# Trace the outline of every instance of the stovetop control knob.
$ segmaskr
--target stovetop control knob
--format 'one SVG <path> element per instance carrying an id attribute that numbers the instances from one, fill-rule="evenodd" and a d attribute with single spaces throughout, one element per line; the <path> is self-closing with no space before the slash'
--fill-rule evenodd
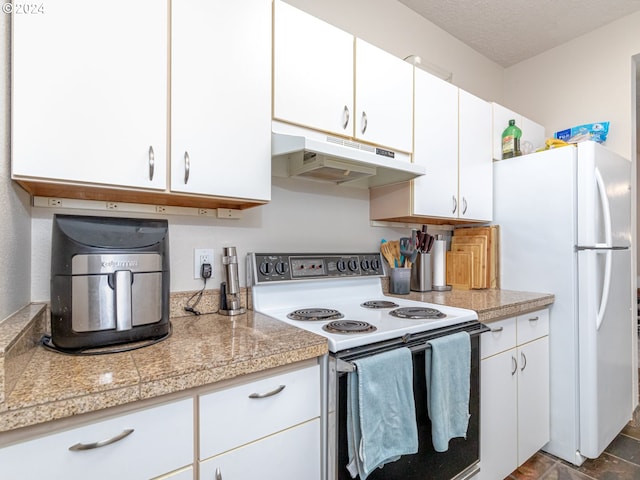
<path id="1" fill-rule="evenodd" d="M 375 259 L 372 259 L 370 263 L 371 269 L 376 271 L 380 269 L 381 267 L 380 263 L 378 259 L 374 258 Z"/>
<path id="2" fill-rule="evenodd" d="M 354 259 L 350 259 L 348 262 L 348 267 L 350 271 L 356 272 L 358 269 L 358 261 Z"/>
<path id="3" fill-rule="evenodd" d="M 370 266 L 370 261 L 366 259 L 363 259 L 360 264 L 362 270 L 366 271 L 370 269 L 371 265 Z"/>
<path id="4" fill-rule="evenodd" d="M 281 262 L 276 263 L 275 268 L 276 273 L 280 275 L 283 275 L 288 272 L 289 268 L 289 264 L 283 261 L 279 261 Z"/>
<path id="5" fill-rule="evenodd" d="M 344 259 L 337 260 L 336 267 L 339 272 L 343 272 L 346 270 L 347 266 L 346 261 L 345 263 Z"/>
<path id="6" fill-rule="evenodd" d="M 259 266 L 259 271 L 262 275 L 267 276 L 272 272 L 272 264 L 266 261 L 263 261 Z"/>

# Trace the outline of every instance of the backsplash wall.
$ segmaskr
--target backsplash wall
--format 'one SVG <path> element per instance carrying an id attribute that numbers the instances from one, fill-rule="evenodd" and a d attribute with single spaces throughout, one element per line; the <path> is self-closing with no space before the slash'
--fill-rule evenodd
<path id="1" fill-rule="evenodd" d="M 193 291 L 202 288 L 202 281 L 193 278 L 193 257 L 195 248 L 214 248 L 213 278 L 208 280 L 207 288 L 218 288 L 223 276 L 221 265 L 222 248 L 226 246 L 237 246 L 241 284 L 245 286 L 245 257 L 247 252 L 257 251 L 268 252 L 373 252 L 378 251 L 381 238 L 394 239 L 410 234 L 409 228 L 371 227 L 369 219 L 369 190 L 282 178 L 273 178 L 272 201 L 266 205 L 243 211 L 241 220 L 227 220 L 171 215 L 148 215 L 119 213 L 118 216 L 166 218 L 169 224 L 171 267 L 171 292 Z M 111 213 L 84 210 L 54 209 L 33 207 L 32 212 L 32 246 L 31 291 L 32 301 L 49 301 L 51 232 L 53 213 L 87 215 L 112 215 Z M 430 232 L 436 232 L 435 227 L 430 227 Z"/>

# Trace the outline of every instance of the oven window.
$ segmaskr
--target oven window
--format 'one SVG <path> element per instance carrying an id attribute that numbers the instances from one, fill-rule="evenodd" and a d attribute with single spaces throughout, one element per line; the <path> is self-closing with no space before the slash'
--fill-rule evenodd
<path id="1" fill-rule="evenodd" d="M 451 479 L 479 460 L 479 336 L 471 336 L 471 373 L 469 409 L 471 415 L 466 438 L 454 438 L 449 443 L 449 449 L 445 452 L 436 452 L 433 448 L 431 437 L 431 423 L 429 419 L 427 409 L 425 367 L 425 352 L 413 353 L 414 383 L 414 392 L 419 440 L 419 450 L 416 454 L 402 456 L 398 461 L 387 464 L 369 475 L 367 480 L 423 480 L 427 477 L 431 480 L 447 480 Z M 336 479 L 341 480 L 352 480 L 346 468 L 348 460 L 346 421 L 347 395 L 347 374 L 341 374 L 338 378 L 338 400 L 336 416 L 338 435 L 337 450 L 337 465 L 332 466 L 337 470 Z"/>

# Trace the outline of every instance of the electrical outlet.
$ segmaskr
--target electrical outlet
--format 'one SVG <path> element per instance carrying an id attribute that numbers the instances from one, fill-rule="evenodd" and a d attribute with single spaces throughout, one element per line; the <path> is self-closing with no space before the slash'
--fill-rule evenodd
<path id="1" fill-rule="evenodd" d="M 213 249 L 194 249 L 194 279 L 201 279 L 201 265 L 205 263 L 209 263 L 213 268 Z"/>

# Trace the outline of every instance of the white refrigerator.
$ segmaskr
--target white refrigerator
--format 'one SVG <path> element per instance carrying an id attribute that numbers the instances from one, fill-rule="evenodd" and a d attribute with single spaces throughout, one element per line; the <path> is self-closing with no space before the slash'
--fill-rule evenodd
<path id="1" fill-rule="evenodd" d="M 633 337 L 636 333 L 631 268 L 631 221 L 630 162 L 594 142 L 584 142 L 575 147 L 564 147 L 494 163 L 494 223 L 500 225 L 501 272 L 501 289 L 554 293 L 556 299 L 550 309 L 550 441 L 543 450 L 579 466 L 587 458 L 597 458 L 631 418 L 636 401 L 632 397 Z"/>

